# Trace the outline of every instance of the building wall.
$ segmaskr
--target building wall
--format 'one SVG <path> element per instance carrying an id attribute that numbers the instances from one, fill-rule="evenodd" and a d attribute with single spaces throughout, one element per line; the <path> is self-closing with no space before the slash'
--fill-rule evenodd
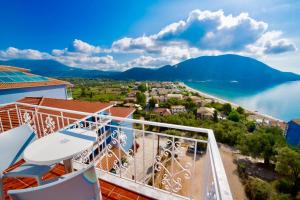
<path id="1" fill-rule="evenodd" d="M 300 142 L 300 125 L 294 122 L 295 121 L 291 121 L 288 123 L 288 127 L 286 133 L 286 139 L 288 144 L 291 145 L 298 145 Z"/>
<path id="2" fill-rule="evenodd" d="M 45 97 L 52 98 L 67 99 L 67 90 L 66 86 L 62 85 L 58 85 L 60 86 L 50 86 L 40 87 L 26 88 L 14 89 L 0 90 L 0 104 L 14 102 L 22 98 L 27 97 Z"/>

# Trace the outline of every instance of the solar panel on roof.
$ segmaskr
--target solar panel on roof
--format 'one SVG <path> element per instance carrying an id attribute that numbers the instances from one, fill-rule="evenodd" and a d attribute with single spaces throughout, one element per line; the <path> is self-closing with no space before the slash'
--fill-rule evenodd
<path id="1" fill-rule="evenodd" d="M 1 77 L 1 80 L 4 82 L 10 83 L 13 82 L 10 78 L 6 77 Z"/>
<path id="2" fill-rule="evenodd" d="M 24 79 L 21 78 L 16 76 L 17 77 L 10 78 L 13 79 L 14 82 L 24 82 Z"/>
<path id="3" fill-rule="evenodd" d="M 30 76 L 23 72 L 17 71 L 0 71 L 0 82 L 9 83 L 29 82 L 37 82 L 48 81 L 48 78 L 36 75 L 32 75 Z"/>

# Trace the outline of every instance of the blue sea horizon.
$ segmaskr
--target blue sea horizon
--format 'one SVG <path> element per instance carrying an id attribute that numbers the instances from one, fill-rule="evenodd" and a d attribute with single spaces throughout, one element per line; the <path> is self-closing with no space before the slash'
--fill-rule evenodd
<path id="1" fill-rule="evenodd" d="M 253 111 L 256 111 L 262 114 L 266 114 L 285 121 L 288 121 L 295 118 L 300 118 L 300 81 L 293 81 L 262 88 L 263 89 L 258 90 L 254 87 L 249 89 L 248 86 L 246 90 L 242 85 L 235 81 L 227 82 L 210 81 L 206 81 L 190 82 L 188 81 L 183 83 L 187 84 L 186 85 L 201 92 L 203 92 L 231 102 Z"/>

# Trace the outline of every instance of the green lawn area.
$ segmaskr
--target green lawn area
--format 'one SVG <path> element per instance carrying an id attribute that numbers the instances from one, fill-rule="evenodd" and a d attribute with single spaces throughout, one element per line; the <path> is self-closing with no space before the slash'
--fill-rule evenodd
<path id="1" fill-rule="evenodd" d="M 113 80 L 93 79 L 92 79 L 70 78 L 72 79 L 65 79 L 65 80 L 70 82 L 75 86 L 71 89 L 72 91 L 73 100 L 74 99 L 90 101 L 98 101 L 102 102 L 117 101 L 123 101 L 127 95 L 129 91 L 133 88 L 134 84 L 134 82 L 130 81 L 117 81 Z"/>

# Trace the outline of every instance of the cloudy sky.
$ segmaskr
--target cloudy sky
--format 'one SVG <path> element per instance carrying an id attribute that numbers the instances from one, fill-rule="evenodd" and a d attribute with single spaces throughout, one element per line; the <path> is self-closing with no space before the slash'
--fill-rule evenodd
<path id="1" fill-rule="evenodd" d="M 53 0 L 49 1 L 31 0 L 0 0 L 1 29 L 0 34 L 0 60 L 21 59 L 52 59 L 73 67 L 78 67 L 88 69 L 115 70 L 121 71 L 134 67 L 144 67 L 151 68 L 158 67 L 168 64 L 174 64 L 187 59 L 204 55 L 215 55 L 233 53 L 252 57 L 262 61 L 275 68 L 285 71 L 292 71 L 300 74 L 300 56 L 299 52 L 300 44 L 300 0 L 159 0 L 143 1 L 125 0 L 118 0 L 103 1 L 97 0 L 81 1 Z"/>

